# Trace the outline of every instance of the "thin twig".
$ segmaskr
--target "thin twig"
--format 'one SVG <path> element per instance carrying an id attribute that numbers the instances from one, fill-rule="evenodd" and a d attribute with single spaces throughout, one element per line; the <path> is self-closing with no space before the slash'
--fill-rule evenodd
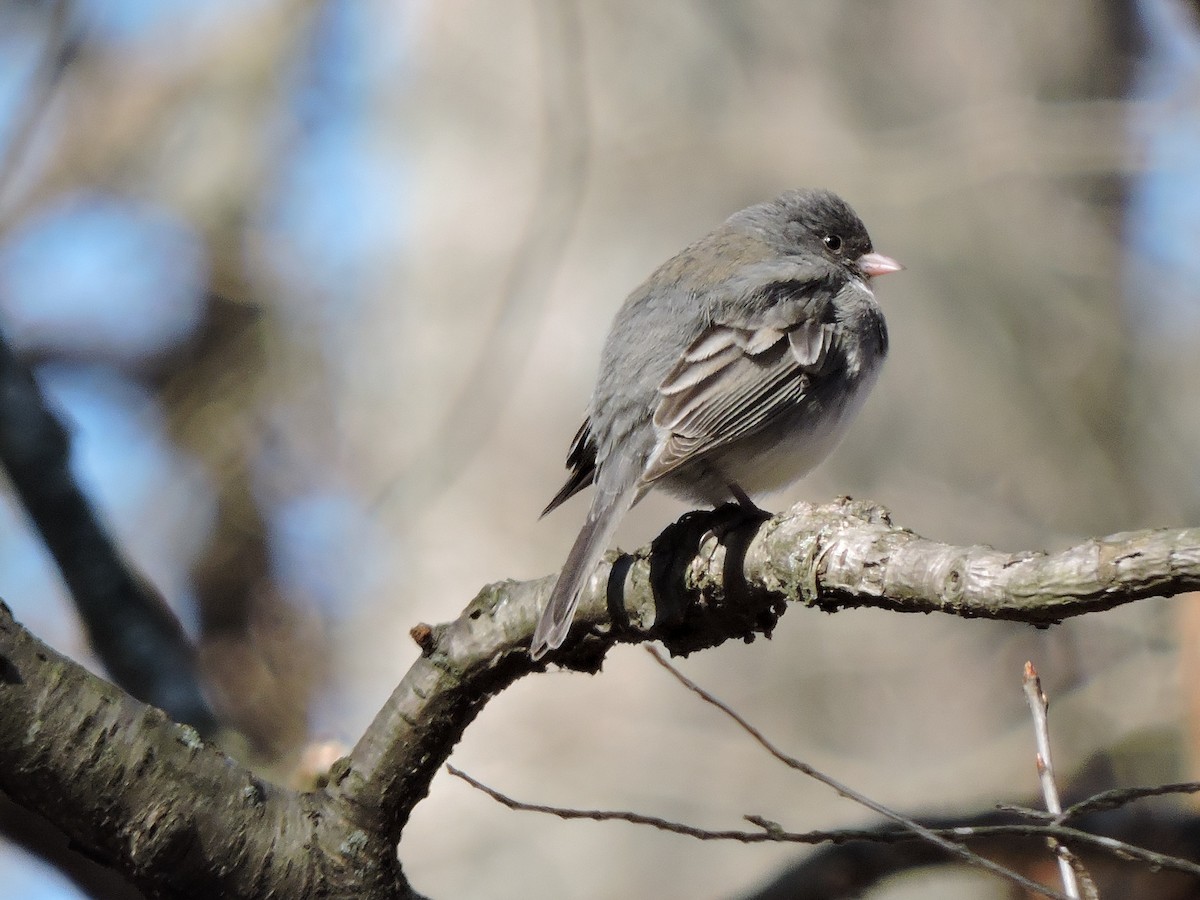
<path id="1" fill-rule="evenodd" d="M 790 832 L 761 816 L 749 815 L 743 817 L 762 830 L 706 829 L 658 817 L 622 810 L 592 810 L 550 806 L 517 800 L 478 780 L 449 763 L 446 770 L 510 810 L 546 814 L 566 820 L 619 821 L 642 825 L 704 841 L 731 841 L 742 843 L 844 844 L 857 841 L 885 844 L 903 843 L 923 840 L 924 836 L 905 827 L 890 829 L 842 829 Z M 1122 860 L 1140 862 L 1152 867 L 1177 871 L 1200 879 L 1200 865 L 1180 858 L 1158 853 L 1115 839 L 1064 826 L 1007 824 L 1003 825 L 941 827 L 926 829 L 937 836 L 956 841 L 1008 837 L 1043 840 L 1049 837 L 1089 846 Z M 1057 898 L 1065 895 L 1051 891 L 1046 895 Z M 1034 885 L 1039 892 L 1047 891 L 1046 887 Z"/>
<path id="2" fill-rule="evenodd" d="M 1189 794 L 1200 793 L 1200 782 L 1181 782 L 1145 787 L 1111 789 L 1094 795 L 1065 808 L 1058 816 L 1052 817 L 1055 823 L 1064 823 L 1085 814 L 1119 808 L 1141 799 L 1172 794 Z"/>
<path id="3" fill-rule="evenodd" d="M 1048 730 L 1048 700 L 1041 687 L 1040 679 L 1031 661 L 1026 661 L 1023 674 L 1023 688 L 1034 724 L 1036 745 L 1036 764 L 1043 795 L 1048 811 L 1055 816 L 1061 815 L 1062 807 L 1054 774 Z M 1072 898 L 1080 898 L 1080 888 L 1077 873 L 1081 868 L 1074 856 L 1067 848 L 1051 837 L 1047 843 L 1056 856 L 1065 892 Z"/>
<path id="4" fill-rule="evenodd" d="M 999 836 L 1003 835 L 1053 838 L 1075 844 L 1085 844 L 1125 860 L 1143 862 L 1154 868 L 1169 869 L 1200 878 L 1200 864 L 1181 858 L 1155 852 L 1117 839 L 1080 830 L 1072 827 L 1051 824 L 1047 825 L 1002 825 L 975 827 L 969 826 L 955 827 L 944 832 L 965 838 L 975 838 Z M 940 833 L 940 829 L 932 829 Z"/>
<path id="5" fill-rule="evenodd" d="M 917 822 L 834 779 L 804 762 L 782 752 L 737 712 L 681 673 L 652 647 L 646 647 L 647 652 L 679 682 L 706 702 L 720 710 L 740 727 L 771 755 L 784 764 L 828 786 L 844 797 L 860 804 L 904 827 L 970 865 L 987 870 L 1026 889 L 1057 898 L 1065 896 L 979 855 L 958 843 L 934 832 Z"/>
<path id="6" fill-rule="evenodd" d="M 870 832 L 823 832 L 793 833 L 764 828 L 760 831 L 749 831 L 737 829 L 715 830 L 700 828 L 674 821 L 630 811 L 614 810 L 576 809 L 529 803 L 515 799 L 489 786 L 451 764 L 447 764 L 447 772 L 461 779 L 511 810 L 548 814 L 566 820 L 620 821 L 649 826 L 664 831 L 704 840 L 727 840 L 743 843 L 765 843 L 785 841 L 808 843 L 840 842 L 844 840 L 869 839 Z"/>

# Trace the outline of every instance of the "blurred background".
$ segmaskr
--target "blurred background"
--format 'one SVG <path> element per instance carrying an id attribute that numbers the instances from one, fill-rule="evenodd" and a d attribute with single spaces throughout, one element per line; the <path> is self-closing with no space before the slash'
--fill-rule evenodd
<path id="1" fill-rule="evenodd" d="M 876 247 L 909 267 L 877 284 L 893 350 L 876 390 L 835 456 L 768 507 L 847 494 L 886 504 L 898 523 L 945 543 L 1059 550 L 1088 535 L 1200 522 L 1200 355 L 1200 46 L 1193 5 L 1171 0 L 960 3 L 955 0 L 519 3 L 260 0 L 7 0 L 0 10 L 0 319 L 73 434 L 76 470 L 130 556 L 164 593 L 198 643 L 206 687 L 218 712 L 283 772 L 318 742 L 353 743 L 417 655 L 409 627 L 452 619 L 487 581 L 538 577 L 558 569 L 584 515 L 580 499 L 539 522 L 587 401 L 606 327 L 623 297 L 659 263 L 735 210 L 794 186 L 827 186 L 847 198 L 869 226 Z M 1050 694 L 1057 765 L 1068 773 L 1099 751 L 1114 753 L 1129 784 L 1195 777 L 1188 721 L 1192 616 L 1181 600 L 1147 602 L 1043 631 L 1003 623 L 793 608 L 769 641 L 726 646 L 681 662 L 683 670 L 739 709 L 786 750 L 893 808 L 925 813 L 971 812 L 1038 791 L 1020 666 L 1032 658 Z M 774 764 L 726 721 L 676 686 L 636 647 L 614 651 L 598 678 L 553 673 L 525 680 L 487 705 L 452 761 L 495 788 L 536 803 L 628 809 L 725 829 L 756 813 L 796 831 L 871 823 L 869 813 Z M 430 896 L 495 898 L 740 897 L 804 854 L 795 847 L 704 844 L 628 825 L 569 822 L 507 811 L 459 781 L 439 775 L 399 848 L 413 886 Z M 0 595 L 38 636 L 95 666 L 54 568 L 16 503 L 0 505 Z M 0 896 L 69 898 L 80 891 L 12 842 L 0 842 Z M 1006 897 L 997 881 L 945 872 L 896 877 L 871 898 Z M 649 497 L 621 527 L 620 545 L 638 547 L 686 509 L 668 498 Z"/>

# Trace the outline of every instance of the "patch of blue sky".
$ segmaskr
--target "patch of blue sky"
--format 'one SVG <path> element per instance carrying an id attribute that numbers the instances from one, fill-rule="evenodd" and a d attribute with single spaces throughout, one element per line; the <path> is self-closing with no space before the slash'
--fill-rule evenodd
<path id="1" fill-rule="evenodd" d="M 86 190 L 65 196 L 23 221 L 0 249 L 0 312 L 14 342 L 93 357 L 98 355 L 119 362 L 134 362 L 169 349 L 190 337 L 202 319 L 208 262 L 198 235 L 184 222 L 157 208 Z"/>
<path id="2" fill-rule="evenodd" d="M 350 130 L 326 129 L 308 137 L 287 162 L 278 176 L 267 217 L 280 241 L 274 245 L 268 259 L 277 277 L 308 292 L 323 293 L 332 313 L 341 316 L 360 291 L 364 270 L 395 252 L 405 207 L 406 178 L 396 161 L 374 152 L 366 135 Z"/>
<path id="3" fill-rule="evenodd" d="M 25 99 L 31 87 L 31 79 L 40 60 L 45 37 L 44 32 L 22 18 L 9 15 L 0 15 L 0 153 L 3 153 L 12 137 L 12 129 L 16 121 L 15 114 L 23 108 Z"/>
<path id="4" fill-rule="evenodd" d="M 1190 341 L 1200 326 L 1200 258 L 1195 251 L 1200 238 L 1200 36 L 1190 11 L 1171 0 L 1137 0 L 1136 7 L 1148 42 L 1145 60 L 1136 75 L 1134 95 L 1140 101 L 1131 120 L 1133 139 L 1145 164 L 1131 181 L 1125 226 L 1127 303 L 1139 307 L 1139 314 L 1131 318 L 1150 336 L 1161 339 L 1174 335 Z"/>
<path id="5" fill-rule="evenodd" d="M 253 12 L 259 8 L 277 4 L 280 0 L 76 0 L 73 13 L 91 39 L 114 44 L 135 43 L 160 39 L 171 34 L 177 40 L 192 31 L 201 31 L 225 23 L 229 18 Z"/>
<path id="6" fill-rule="evenodd" d="M 205 548 L 216 522 L 216 496 L 211 477 L 202 464 L 171 443 L 159 403 L 141 386 L 108 368 L 49 364 L 38 369 L 37 378 L 48 399 L 70 432 L 72 445 L 71 464 L 75 476 L 114 533 L 118 543 L 167 598 L 190 631 L 195 634 L 196 613 L 188 601 L 191 595 L 189 568 Z"/>
<path id="7" fill-rule="evenodd" d="M 345 316 L 348 304 L 358 296 L 364 270 L 396 251 L 407 195 L 404 162 L 376 136 L 371 116 L 377 95 L 394 87 L 379 80 L 395 74 L 394 55 L 384 60 L 373 49 L 377 41 L 368 4 L 344 1 L 327 4 L 314 25 L 309 51 L 292 76 L 289 99 L 294 134 L 284 136 L 289 152 L 268 195 L 264 214 L 278 238 L 269 261 L 277 276 L 294 283 L 329 308 L 330 315 Z"/>
<path id="8" fill-rule="evenodd" d="M 44 862 L 18 847 L 0 841 L 0 869 L 3 873 L 3 896 L 23 900 L 87 900 L 87 895 L 71 883 L 69 879 L 49 864 Z"/>
<path id="9" fill-rule="evenodd" d="M 331 488 L 322 488 L 286 499 L 269 510 L 268 539 L 274 573 L 288 592 L 309 599 L 327 620 L 337 621 L 358 613 L 361 604 L 377 598 L 385 583 L 387 568 L 385 562 L 391 541 L 366 506 L 347 494 Z"/>
<path id="10" fill-rule="evenodd" d="M 309 45 L 295 73 L 291 105 L 301 123 L 322 126 L 357 123 L 366 112 L 374 74 L 368 49 L 372 22 L 365 4 L 348 0 L 335 0 L 322 8 L 313 23 Z"/>
<path id="11" fill-rule="evenodd" d="M 0 501 L 0 595 L 21 623 L 49 645 L 69 655 L 78 649 L 81 632 L 60 575 L 50 554 L 38 535 L 34 532 L 26 514 L 12 495 L 6 495 Z"/>

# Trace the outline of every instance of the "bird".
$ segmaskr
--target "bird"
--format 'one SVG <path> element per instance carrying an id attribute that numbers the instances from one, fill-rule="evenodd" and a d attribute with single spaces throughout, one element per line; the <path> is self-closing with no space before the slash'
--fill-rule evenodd
<path id="1" fill-rule="evenodd" d="M 625 299 L 614 320 L 602 350 L 598 377 L 583 422 L 568 449 L 566 482 L 541 513 L 543 517 L 589 486 L 596 487 L 591 506 L 535 628 L 529 652 L 535 661 L 564 643 L 582 591 L 623 516 L 652 489 L 715 506 L 734 501 L 746 510 L 761 513 L 751 497 L 783 488 L 804 475 L 831 452 L 877 378 L 889 346 L 886 323 L 872 291 L 872 279 L 904 268 L 893 259 L 875 252 L 865 225 L 845 200 L 826 189 L 794 189 L 733 214 L 718 227 L 665 262 Z"/>

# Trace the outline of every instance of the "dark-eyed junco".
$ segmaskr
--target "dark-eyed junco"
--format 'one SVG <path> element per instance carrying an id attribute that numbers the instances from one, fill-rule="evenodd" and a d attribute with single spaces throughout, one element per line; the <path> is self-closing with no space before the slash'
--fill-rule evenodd
<path id="1" fill-rule="evenodd" d="M 823 190 L 795 190 L 734 214 L 722 225 L 666 262 L 629 296 L 618 313 L 604 346 L 599 374 L 586 417 L 569 450 L 567 466 L 572 474 L 542 515 L 593 483 L 597 487 L 593 502 L 536 629 L 530 650 L 535 659 L 560 646 L 567 634 L 582 589 L 624 514 L 651 489 L 660 488 L 686 499 L 717 505 L 732 499 L 753 510 L 750 495 L 780 489 L 806 473 L 829 453 L 875 380 L 888 346 L 884 317 L 871 291 L 870 278 L 902 269 L 894 260 L 874 252 L 864 224 L 842 198 Z"/>

